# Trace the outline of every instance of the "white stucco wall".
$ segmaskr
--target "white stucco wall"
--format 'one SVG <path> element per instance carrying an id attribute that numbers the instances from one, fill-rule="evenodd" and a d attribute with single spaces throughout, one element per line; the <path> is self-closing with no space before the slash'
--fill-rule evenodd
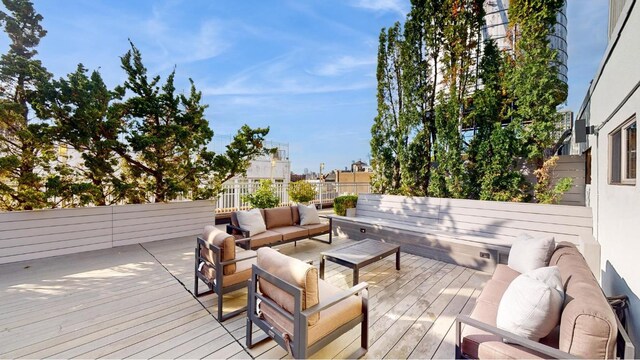
<path id="1" fill-rule="evenodd" d="M 594 234 L 601 247 L 601 276 L 602 286 L 607 295 L 626 294 L 630 299 L 630 332 L 637 349 L 640 344 L 640 235 L 637 228 L 640 221 L 640 181 L 635 185 L 608 185 L 609 157 L 609 133 L 634 115 L 640 121 L 640 90 L 636 91 L 610 120 L 603 125 L 604 121 L 609 117 L 640 80 L 640 5 L 636 3 L 631 10 L 627 23 L 622 29 L 618 42 L 613 49 L 598 81 L 592 91 L 590 111 L 590 124 L 600 128 L 597 135 L 591 135 L 588 140 L 592 148 L 592 184 L 590 188 L 588 203 L 592 206 L 594 219 Z M 616 37 L 614 33 L 611 42 Z"/>

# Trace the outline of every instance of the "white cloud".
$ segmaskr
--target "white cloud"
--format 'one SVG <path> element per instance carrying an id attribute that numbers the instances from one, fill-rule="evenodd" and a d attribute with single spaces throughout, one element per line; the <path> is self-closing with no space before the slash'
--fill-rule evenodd
<path id="1" fill-rule="evenodd" d="M 321 65 L 310 72 L 313 74 L 323 76 L 335 76 L 344 74 L 358 69 L 370 67 L 373 68 L 376 63 L 376 58 L 373 56 L 362 58 L 356 58 L 352 56 L 343 56 L 339 58 Z"/>
<path id="2" fill-rule="evenodd" d="M 318 78 L 300 70 L 296 63 L 300 61 L 299 52 L 295 51 L 249 67 L 230 77 L 225 83 L 218 85 L 200 86 L 202 93 L 209 96 L 281 95 L 285 94 L 290 95 L 330 93 L 358 90 L 375 87 L 375 80 L 369 78 L 359 81 L 327 82 L 318 80 Z M 350 60 L 344 62 L 348 66 L 361 62 Z M 328 73 L 342 70 L 337 69 L 323 69 Z"/>
<path id="3" fill-rule="evenodd" d="M 399 14 L 405 16 L 408 12 L 408 1 L 404 0 L 355 0 L 352 2 L 352 6 L 366 9 L 374 11 L 385 12 L 395 12 Z"/>

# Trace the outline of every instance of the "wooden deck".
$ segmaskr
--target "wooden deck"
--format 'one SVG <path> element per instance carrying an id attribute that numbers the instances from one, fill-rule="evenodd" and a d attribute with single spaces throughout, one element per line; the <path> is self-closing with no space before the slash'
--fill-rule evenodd
<path id="1" fill-rule="evenodd" d="M 245 349 L 245 316 L 239 316 L 220 324 L 215 318 L 215 294 L 195 299 L 192 295 L 194 238 L 181 238 L 16 263 L 0 265 L 0 358 L 281 358 L 290 356 L 272 341 L 262 343 L 252 349 Z M 362 269 L 359 280 L 369 282 L 370 312 L 370 347 L 367 358 L 452 358 L 454 354 L 454 317 L 461 312 L 469 313 L 489 274 L 413 255 L 402 253 L 400 271 L 395 271 L 395 257 L 389 257 Z M 359 345 L 359 329 L 355 328 L 314 355 L 313 358 L 348 358 Z M 331 246 L 313 241 L 301 241 L 296 248 L 292 243 L 279 247 L 283 253 L 302 259 L 313 259 L 317 267 L 320 252 Z M 351 286 L 351 271 L 328 261 L 325 279 L 343 288 Z M 238 291 L 225 300 L 225 311 L 246 303 L 246 292 Z M 347 243 L 352 240 L 336 239 L 333 246 Z"/>

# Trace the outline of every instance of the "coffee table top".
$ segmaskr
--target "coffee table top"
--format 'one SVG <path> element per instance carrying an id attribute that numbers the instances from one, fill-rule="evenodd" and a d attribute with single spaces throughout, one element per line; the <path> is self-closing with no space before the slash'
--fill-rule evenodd
<path id="1" fill-rule="evenodd" d="M 399 246 L 372 239 L 364 239 L 345 246 L 321 252 L 321 256 L 329 257 L 339 259 L 354 264 L 360 264 L 382 256 L 386 256 L 398 251 Z"/>

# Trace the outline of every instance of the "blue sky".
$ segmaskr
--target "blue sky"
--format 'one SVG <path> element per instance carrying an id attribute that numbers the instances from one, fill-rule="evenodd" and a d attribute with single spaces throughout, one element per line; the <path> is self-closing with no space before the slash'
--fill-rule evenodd
<path id="1" fill-rule="evenodd" d="M 293 171 L 301 173 L 304 168 L 317 169 L 320 162 L 326 163 L 326 169 L 343 168 L 353 160 L 368 160 L 370 127 L 376 112 L 376 51 L 380 29 L 403 19 L 409 8 L 409 0 L 220 1 L 198 0 L 58 0 L 54 1 L 35 1 L 35 7 L 44 17 L 44 26 L 48 31 L 39 48 L 39 58 L 56 77 L 66 76 L 80 62 L 90 69 L 99 69 L 108 85 L 113 86 L 125 81 L 118 58 L 128 50 L 129 37 L 142 52 L 144 61 L 151 73 L 166 76 L 176 65 L 178 89 L 188 89 L 187 79 L 191 77 L 209 105 L 207 117 L 215 134 L 231 134 L 244 123 L 254 126 L 271 126 L 270 140 L 289 143 Z M 570 108 L 577 110 L 606 46 L 607 0 L 568 0 Z M 8 41 L 4 35 L 0 40 L 0 51 L 6 52 Z"/>

